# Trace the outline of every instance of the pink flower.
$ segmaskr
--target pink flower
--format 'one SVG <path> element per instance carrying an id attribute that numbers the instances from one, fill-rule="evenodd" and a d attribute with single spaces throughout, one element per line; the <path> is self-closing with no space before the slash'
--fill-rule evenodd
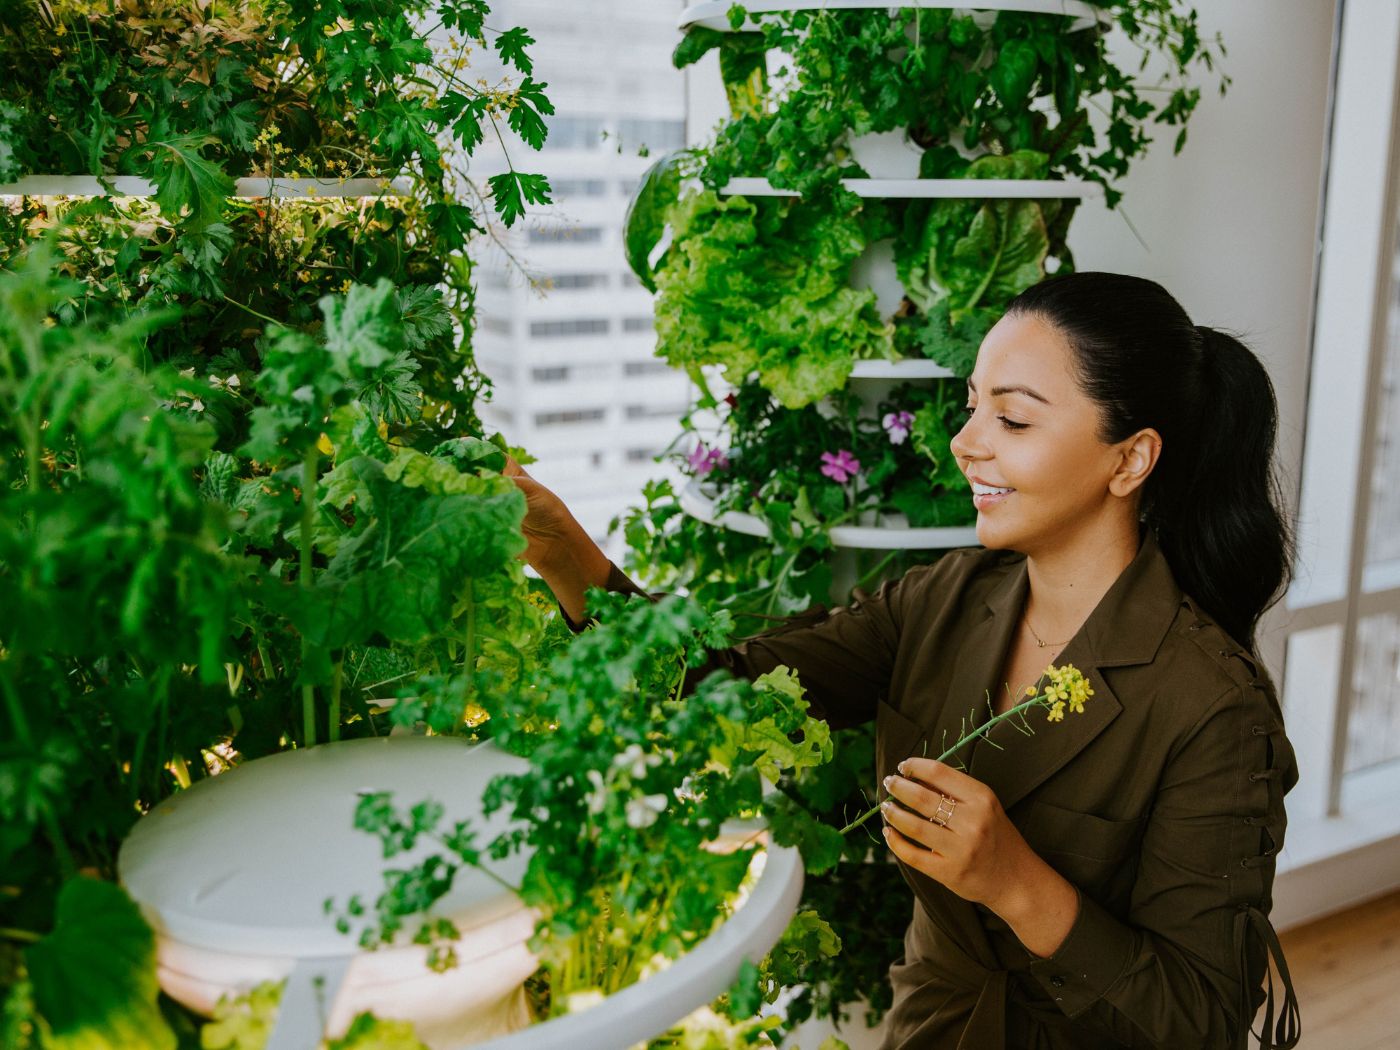
<path id="1" fill-rule="evenodd" d="M 828 452 L 822 453 L 821 458 L 822 462 L 821 473 L 839 483 L 845 483 L 856 476 L 861 471 L 861 465 L 849 450 L 841 449 L 835 454 Z"/>
<path id="2" fill-rule="evenodd" d="M 903 443 L 910 433 L 914 420 L 914 414 L 906 410 L 900 410 L 896 412 L 887 413 L 882 420 L 882 424 L 892 444 L 898 445 Z"/>
<path id="3" fill-rule="evenodd" d="M 686 459 L 697 477 L 702 477 L 716 469 L 723 469 L 729 466 L 729 461 L 723 452 L 718 449 L 708 449 L 703 442 L 697 445 Z"/>

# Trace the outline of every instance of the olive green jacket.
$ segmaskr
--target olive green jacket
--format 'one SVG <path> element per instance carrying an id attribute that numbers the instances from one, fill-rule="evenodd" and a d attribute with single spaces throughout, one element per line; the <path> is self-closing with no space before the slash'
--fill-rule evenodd
<path id="1" fill-rule="evenodd" d="M 1025 736 L 1008 719 L 961 757 L 967 772 L 990 786 L 1029 845 L 1081 891 L 1079 915 L 1062 946 L 1049 959 L 1032 956 L 999 917 L 910 868 L 903 871 L 918 899 L 903 958 L 890 970 L 896 993 L 886 1046 L 917 1050 L 1079 1050 L 1119 1047 L 1206 1050 L 1246 1047 L 1271 953 L 1283 979 L 1284 1000 L 1277 1019 L 1271 979 L 1262 1045 L 1289 1047 L 1296 1041 L 1297 1007 L 1268 916 L 1275 858 L 1285 832 L 1284 795 L 1298 778 L 1274 689 L 1261 665 L 1179 589 L 1151 533 L 1058 660 L 1082 670 L 1096 691 L 1083 710 Z M 995 691 L 1028 589 L 1025 558 L 1012 552 L 957 550 L 832 610 L 818 608 L 717 654 L 711 664 L 751 678 L 784 664 L 796 669 L 816 712 L 838 727 L 875 720 L 880 780 L 908 755 L 938 755 L 987 711 L 987 696 Z M 615 568 L 608 588 L 636 592 L 636 586 Z"/>

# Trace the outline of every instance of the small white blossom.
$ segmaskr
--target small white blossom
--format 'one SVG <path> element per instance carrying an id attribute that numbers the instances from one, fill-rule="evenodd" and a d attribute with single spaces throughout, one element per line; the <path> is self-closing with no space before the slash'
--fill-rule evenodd
<path id="1" fill-rule="evenodd" d="M 659 755 L 645 753 L 639 744 L 631 744 L 613 759 L 614 767 L 626 771 L 635 780 L 639 780 L 645 777 L 648 768 L 659 765 L 662 760 Z"/>
<path id="2" fill-rule="evenodd" d="M 667 806 L 667 797 L 663 794 L 653 794 L 633 798 L 629 800 L 626 806 L 626 819 L 628 826 L 638 830 L 653 825 Z"/>
<path id="3" fill-rule="evenodd" d="M 597 770 L 588 770 L 587 778 L 593 787 L 587 798 L 587 809 L 590 814 L 600 814 L 606 807 L 608 793 L 606 785 L 602 776 Z"/>

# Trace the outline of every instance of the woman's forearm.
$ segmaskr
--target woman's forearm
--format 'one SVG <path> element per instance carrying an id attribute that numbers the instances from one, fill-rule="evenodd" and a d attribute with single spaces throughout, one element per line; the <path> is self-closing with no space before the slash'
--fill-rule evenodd
<path id="1" fill-rule="evenodd" d="M 550 545 L 548 554 L 531 563 L 559 602 L 565 613 L 576 623 L 581 623 L 585 616 L 585 595 L 588 588 L 605 586 L 611 567 L 608 558 L 582 527 L 575 519 Z"/>
<path id="2" fill-rule="evenodd" d="M 1078 890 L 1035 853 L 1029 851 L 1019 876 L 1010 880 L 1006 898 L 993 904 L 993 909 L 1011 928 L 1026 948 L 1036 956 L 1043 958 L 1053 955 L 1064 942 L 1078 917 Z"/>

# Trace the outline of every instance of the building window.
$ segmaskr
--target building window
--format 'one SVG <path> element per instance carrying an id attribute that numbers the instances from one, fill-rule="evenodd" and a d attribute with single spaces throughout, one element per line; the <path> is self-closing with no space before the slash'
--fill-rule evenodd
<path id="1" fill-rule="evenodd" d="M 637 288 L 641 287 L 641 282 L 633 271 L 628 270 L 620 273 L 620 285 L 624 288 Z"/>
<path id="2" fill-rule="evenodd" d="M 607 275 L 600 273 L 566 273 L 554 275 L 549 281 L 550 287 L 554 290 L 579 290 L 591 288 L 603 287 L 607 286 Z"/>
<path id="3" fill-rule="evenodd" d="M 577 244 L 594 244 L 602 242 L 603 227 L 583 227 L 555 226 L 535 228 L 528 231 L 527 240 L 532 244 L 568 243 Z"/>
<path id="4" fill-rule="evenodd" d="M 623 331 L 626 333 L 632 333 L 653 332 L 655 329 L 653 317 L 647 316 L 645 317 L 628 317 L 623 319 Z"/>
<path id="5" fill-rule="evenodd" d="M 641 181 L 639 177 L 626 177 L 618 180 L 618 188 L 622 195 L 630 198 L 639 186 Z"/>
<path id="6" fill-rule="evenodd" d="M 566 381 L 571 370 L 566 366 L 554 366 L 552 367 L 537 367 L 531 369 L 531 377 L 533 381 L 546 383 Z"/>
<path id="7" fill-rule="evenodd" d="M 660 453 L 652 448 L 631 448 L 626 451 L 626 458 L 627 462 L 632 463 L 647 462 L 655 460 Z"/>
<path id="8" fill-rule="evenodd" d="M 546 119 L 548 132 L 544 148 L 550 150 L 597 150 L 601 147 L 604 124 L 601 119 L 590 117 L 554 117 Z"/>
<path id="9" fill-rule="evenodd" d="M 560 179 L 551 181 L 552 196 L 556 201 L 569 198 L 590 197 L 603 197 L 606 192 L 606 184 L 604 180 L 598 179 Z"/>
<path id="10" fill-rule="evenodd" d="M 592 467 L 597 468 L 602 466 L 604 457 L 602 452 L 598 451 L 595 451 L 590 454 L 590 462 Z"/>
<path id="11" fill-rule="evenodd" d="M 550 338 L 608 334 L 609 322 L 605 319 L 573 319 L 561 321 L 544 321 L 530 322 L 529 333 L 531 337 Z"/>
<path id="12" fill-rule="evenodd" d="M 595 422 L 602 421 L 605 417 L 605 409 L 599 409 L 573 410 L 537 413 L 534 417 L 535 426 L 543 428 L 557 425 Z"/>
<path id="13" fill-rule="evenodd" d="M 646 147 L 655 152 L 679 149 L 685 146 L 685 122 L 681 120 L 637 119 L 621 119 L 618 126 L 619 136 L 623 149 Z"/>
<path id="14" fill-rule="evenodd" d="M 676 371 L 664 360 L 651 359 L 644 361 L 630 361 L 624 363 L 624 376 L 637 376 L 667 374 Z"/>
<path id="15" fill-rule="evenodd" d="M 481 314 L 478 318 L 478 328 L 482 331 L 507 336 L 511 335 L 513 326 L 510 319 L 491 315 Z"/>
<path id="16" fill-rule="evenodd" d="M 627 420 L 636 420 L 656 418 L 668 418 L 677 419 L 687 411 L 686 405 L 672 406 L 660 406 L 641 404 L 627 405 L 624 412 Z"/>

